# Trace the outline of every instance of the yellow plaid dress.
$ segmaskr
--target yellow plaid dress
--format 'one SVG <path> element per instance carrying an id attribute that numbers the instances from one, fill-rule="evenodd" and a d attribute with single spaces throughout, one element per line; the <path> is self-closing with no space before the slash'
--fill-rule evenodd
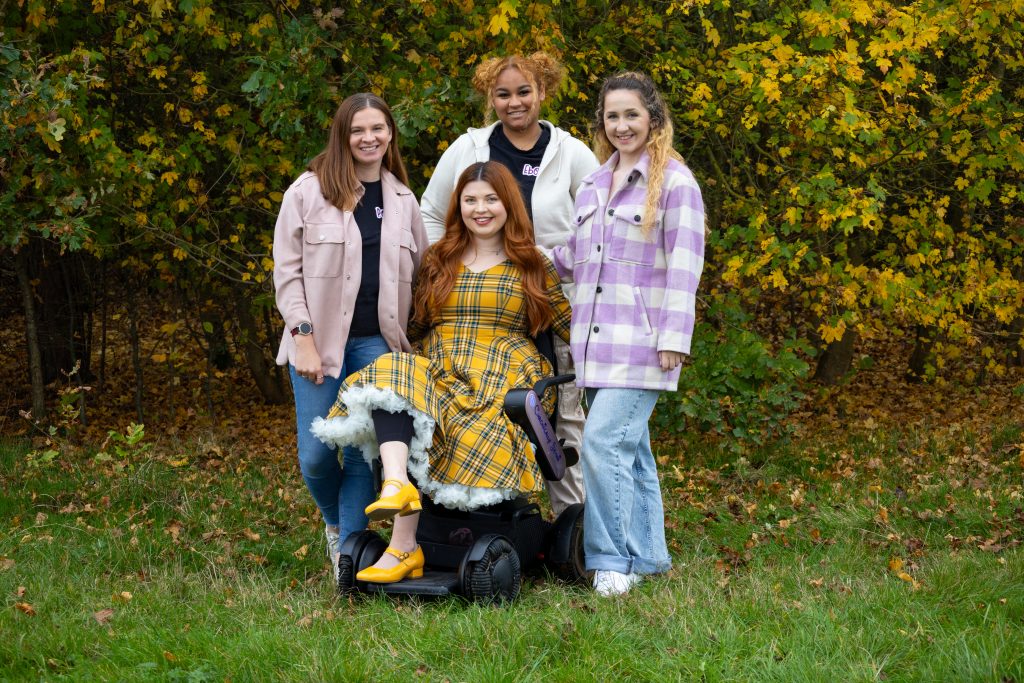
<path id="1" fill-rule="evenodd" d="M 443 506 L 470 509 L 539 488 L 542 480 L 527 436 L 502 411 L 505 392 L 514 387 L 530 387 L 553 370 L 528 336 L 525 301 L 518 269 L 508 260 L 478 274 L 461 267 L 451 292 L 422 342 L 422 354 L 389 353 L 345 380 L 326 423 L 355 419 L 360 426 L 346 425 L 344 438 L 328 441 L 337 446 L 359 444 L 366 456 L 377 457 L 375 438 L 371 443 L 365 431 L 373 429 L 367 413 L 374 408 L 404 409 L 414 414 L 416 435 L 410 447 L 410 470 L 421 488 Z M 553 266 L 547 262 L 547 292 L 555 314 L 553 330 L 565 340 L 569 337 L 570 309 Z M 553 408 L 555 392 L 548 392 L 547 409 Z M 434 422 L 432 438 L 425 434 Z"/>

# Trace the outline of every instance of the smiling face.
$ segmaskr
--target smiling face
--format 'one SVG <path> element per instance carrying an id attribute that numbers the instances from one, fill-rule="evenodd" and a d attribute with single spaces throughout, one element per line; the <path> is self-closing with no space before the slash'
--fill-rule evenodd
<path id="1" fill-rule="evenodd" d="M 642 155 L 651 131 L 651 118 L 637 91 L 626 89 L 609 90 L 605 96 L 603 123 L 605 135 L 610 143 L 620 154 L 620 159 L 633 163 Z"/>
<path id="2" fill-rule="evenodd" d="M 353 116 L 350 128 L 349 144 L 353 159 L 357 169 L 357 175 L 361 171 L 369 171 L 371 175 L 375 174 L 379 175 L 379 170 L 392 138 L 392 134 L 383 111 L 375 108 L 369 107 L 357 111 Z"/>
<path id="3" fill-rule="evenodd" d="M 544 92 L 535 85 L 519 68 L 511 67 L 501 72 L 496 79 L 491 95 L 491 103 L 499 120 L 506 129 L 518 132 L 524 132 L 539 124 L 540 104 L 544 97 Z"/>
<path id="4" fill-rule="evenodd" d="M 484 239 L 491 238 L 501 233 L 507 220 L 507 212 L 505 207 L 491 183 L 477 179 L 466 184 L 461 193 L 460 198 L 461 213 L 463 222 L 471 234 L 478 239 Z"/>

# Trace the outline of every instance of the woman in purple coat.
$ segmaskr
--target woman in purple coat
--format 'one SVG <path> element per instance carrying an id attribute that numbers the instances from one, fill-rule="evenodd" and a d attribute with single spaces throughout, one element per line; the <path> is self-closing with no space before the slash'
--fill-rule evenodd
<path id="1" fill-rule="evenodd" d="M 552 258 L 562 278 L 576 282 L 570 345 L 576 364 L 577 384 L 585 389 L 589 412 L 584 430 L 582 467 L 588 496 L 584 530 L 585 569 L 595 571 L 594 588 L 601 595 L 625 594 L 643 575 L 665 572 L 671 567 L 664 531 L 664 512 L 648 423 L 660 393 L 677 389 L 683 356 L 689 353 L 695 318 L 695 296 L 704 260 L 704 211 L 699 185 L 672 145 L 673 127 L 664 101 L 647 75 L 626 71 L 604 81 L 596 110 L 594 150 L 604 165 L 584 179 L 576 197 L 575 232 L 566 245 L 555 249 Z"/>

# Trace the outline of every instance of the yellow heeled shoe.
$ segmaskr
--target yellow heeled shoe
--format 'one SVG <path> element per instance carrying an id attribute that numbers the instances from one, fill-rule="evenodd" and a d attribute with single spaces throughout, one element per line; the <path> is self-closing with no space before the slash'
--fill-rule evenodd
<path id="1" fill-rule="evenodd" d="M 383 482 L 382 488 L 390 484 L 401 488 L 398 492 L 389 496 L 383 496 L 365 508 L 365 513 L 370 520 L 377 521 L 389 519 L 395 515 L 406 516 L 420 511 L 422 507 L 418 490 L 410 483 L 403 484 L 397 480 L 389 479 Z"/>
<path id="2" fill-rule="evenodd" d="M 417 546 L 413 552 L 405 552 L 389 547 L 384 552 L 395 557 L 400 561 L 396 566 L 385 568 L 369 567 L 357 573 L 356 580 L 373 583 L 391 583 L 400 581 L 407 577 L 412 578 L 419 578 L 423 577 L 425 560 L 421 547 Z"/>

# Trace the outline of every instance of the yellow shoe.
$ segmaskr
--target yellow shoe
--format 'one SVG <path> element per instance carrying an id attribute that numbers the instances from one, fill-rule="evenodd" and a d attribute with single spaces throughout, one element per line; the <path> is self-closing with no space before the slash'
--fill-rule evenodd
<path id="1" fill-rule="evenodd" d="M 384 553 L 390 554 L 399 560 L 398 564 L 389 568 L 368 567 L 356 574 L 356 580 L 374 583 L 391 583 L 400 581 L 407 577 L 412 578 L 419 578 L 423 576 L 425 560 L 421 547 L 417 546 L 411 553 L 400 551 L 389 546 Z"/>
<path id="2" fill-rule="evenodd" d="M 405 516 L 419 512 L 422 508 L 418 490 L 410 483 L 403 484 L 397 480 L 389 479 L 384 481 L 382 488 L 390 484 L 400 487 L 399 491 L 392 495 L 380 498 L 365 508 L 365 513 L 370 520 L 377 521 L 389 519 L 397 514 Z"/>

